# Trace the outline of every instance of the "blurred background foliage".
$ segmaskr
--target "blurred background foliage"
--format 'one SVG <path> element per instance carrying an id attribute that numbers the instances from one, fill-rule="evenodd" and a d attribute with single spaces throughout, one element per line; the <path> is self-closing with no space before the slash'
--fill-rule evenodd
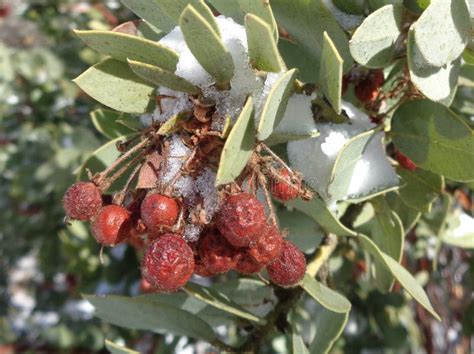
<path id="1" fill-rule="evenodd" d="M 74 172 L 92 151 L 107 141 L 94 130 L 88 114 L 98 105 L 81 93 L 71 80 L 99 59 L 98 55 L 86 47 L 72 35 L 72 29 L 109 29 L 134 17 L 116 0 L 102 1 L 50 0 L 0 0 L 0 244 L 0 353 L 18 352 L 77 353 L 105 352 L 103 339 L 122 340 L 142 352 L 158 353 L 177 352 L 205 352 L 209 347 L 169 337 L 125 330 L 105 324 L 93 318 L 92 307 L 81 298 L 81 293 L 137 294 L 139 290 L 138 262 L 134 249 L 126 244 L 106 252 L 104 266 L 99 262 L 99 247 L 83 224 L 75 223 L 70 227 L 65 227 L 61 202 L 63 191 L 76 179 Z M 368 278 L 364 276 L 366 264 L 360 261 L 354 269 L 352 260 L 357 258 L 349 244 L 331 259 L 330 268 L 338 288 L 346 294 L 354 307 L 343 335 L 334 348 L 335 352 L 364 353 L 463 353 L 474 333 L 472 291 L 474 276 L 472 251 L 443 245 L 436 241 L 436 222 L 445 211 L 442 198 L 435 203 L 432 213 L 424 216 L 417 228 L 408 234 L 404 265 L 423 282 L 443 322 L 437 323 L 418 305 L 407 301 L 400 291 L 385 296 L 370 287 Z M 293 232 L 290 236 L 304 249 L 305 233 L 314 232 L 316 225 L 302 214 L 294 212 L 282 218 L 283 227 L 291 223 Z M 472 213 L 470 190 L 449 183 L 453 195 L 451 203 Z M 310 332 L 318 309 L 309 300 L 306 308 L 294 313 L 297 322 Z M 472 102 L 472 86 L 459 89 L 457 110 L 469 117 L 474 112 L 465 102 Z M 275 338 L 267 353 L 286 352 L 285 338 Z"/>

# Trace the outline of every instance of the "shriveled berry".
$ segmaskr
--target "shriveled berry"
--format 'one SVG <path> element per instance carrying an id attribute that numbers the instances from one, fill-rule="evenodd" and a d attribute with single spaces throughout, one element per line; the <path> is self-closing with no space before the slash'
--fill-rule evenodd
<path id="1" fill-rule="evenodd" d="M 233 245 L 237 247 L 246 247 L 257 242 L 266 226 L 265 212 L 262 203 L 253 195 L 246 193 L 240 193 L 227 197 L 216 219 L 217 227 L 224 237 Z"/>
<path id="2" fill-rule="evenodd" d="M 272 181 L 271 190 L 273 196 L 283 201 L 288 201 L 298 197 L 301 184 L 298 182 L 295 183 L 291 181 L 291 177 L 289 171 L 286 169 L 280 169 L 280 177 L 284 180 L 274 178 Z"/>
<path id="3" fill-rule="evenodd" d="M 383 71 L 379 70 L 374 70 L 369 73 L 369 75 L 355 85 L 354 92 L 357 98 L 363 103 L 370 103 L 374 101 L 378 96 L 381 87 L 384 83 L 384 78 Z"/>
<path id="4" fill-rule="evenodd" d="M 159 194 L 151 194 L 144 199 L 141 205 L 141 218 L 150 231 L 154 231 L 158 230 L 163 226 L 171 226 L 175 224 L 178 218 L 180 210 L 178 203 L 172 198 Z"/>
<path id="5" fill-rule="evenodd" d="M 261 238 L 257 241 L 256 245 L 248 250 L 248 254 L 259 263 L 266 264 L 272 261 L 278 257 L 282 249 L 284 239 L 276 226 L 270 225 L 263 234 Z"/>
<path id="6" fill-rule="evenodd" d="M 413 161 L 404 154 L 401 152 L 397 150 L 396 152 L 395 150 L 395 157 L 398 162 L 399 162 L 400 166 L 408 170 L 412 171 L 416 170 L 417 166 Z"/>
<path id="7" fill-rule="evenodd" d="M 294 244 L 289 241 L 285 240 L 284 241 L 281 252 L 277 259 L 267 265 L 267 270 L 271 281 L 280 286 L 285 287 L 295 285 L 303 278 L 306 270 L 306 263 L 304 255 Z"/>
<path id="8" fill-rule="evenodd" d="M 88 221 L 97 213 L 102 206 L 102 197 L 99 189 L 93 182 L 78 182 L 69 187 L 65 193 L 62 201 L 65 212 L 68 217 L 75 220 Z"/>
<path id="9" fill-rule="evenodd" d="M 238 254 L 235 248 L 220 234 L 214 231 L 210 231 L 202 236 L 199 241 L 199 255 L 204 265 L 210 273 L 218 274 L 226 272 L 234 268 L 238 260 Z"/>
<path id="10" fill-rule="evenodd" d="M 248 275 L 253 274 L 258 272 L 262 269 L 263 265 L 262 264 L 258 262 L 245 251 L 241 252 L 237 262 L 234 268 L 236 271 L 242 274 Z"/>
<path id="11" fill-rule="evenodd" d="M 132 223 L 130 213 L 123 207 L 116 205 L 109 205 L 100 209 L 93 221 L 91 226 L 93 234 L 97 241 L 103 245 L 112 246 L 121 242 L 130 235 Z"/>
<path id="12" fill-rule="evenodd" d="M 142 262 L 142 276 L 155 290 L 163 292 L 173 292 L 184 286 L 192 275 L 194 268 L 194 260 L 193 251 L 180 235 L 172 234 L 166 234 L 161 236 L 149 246 L 144 255 Z"/>

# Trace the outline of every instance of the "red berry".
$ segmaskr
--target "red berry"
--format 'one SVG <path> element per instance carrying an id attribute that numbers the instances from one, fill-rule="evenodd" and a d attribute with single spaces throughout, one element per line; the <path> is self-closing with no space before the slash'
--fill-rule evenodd
<path id="1" fill-rule="evenodd" d="M 216 274 L 227 272 L 235 266 L 238 260 L 238 254 L 235 248 L 221 235 L 214 231 L 210 231 L 201 237 L 199 241 L 199 255 L 205 268 L 211 273 Z"/>
<path id="2" fill-rule="evenodd" d="M 99 189 L 93 182 L 78 182 L 69 187 L 65 193 L 62 202 L 63 202 L 63 206 L 67 216 L 71 219 L 85 221 L 90 220 L 99 210 L 102 206 L 102 197 Z"/>
<path id="3" fill-rule="evenodd" d="M 180 210 L 178 203 L 173 198 L 158 194 L 151 194 L 144 199 L 141 205 L 141 218 L 150 231 L 157 231 L 163 226 L 171 226 L 175 224 L 178 218 Z"/>
<path id="4" fill-rule="evenodd" d="M 216 223 L 219 230 L 226 239 L 233 245 L 237 247 L 247 247 L 257 242 L 266 226 L 265 210 L 260 201 L 252 195 L 247 193 L 240 193 L 228 197 L 224 203 L 217 217 Z"/>
<path id="5" fill-rule="evenodd" d="M 234 268 L 236 271 L 242 274 L 248 275 L 256 273 L 260 271 L 263 266 L 262 264 L 258 262 L 246 252 L 242 252 L 239 257 L 237 262 Z"/>
<path id="6" fill-rule="evenodd" d="M 131 227 L 132 223 L 130 213 L 123 207 L 116 205 L 109 205 L 100 209 L 100 210 L 94 219 L 91 226 L 93 235 L 99 243 L 108 246 L 112 246 L 121 242 L 130 235 Z"/>
<path id="7" fill-rule="evenodd" d="M 374 101 L 378 96 L 381 87 L 384 83 L 384 76 L 383 71 L 379 70 L 374 70 L 369 73 L 369 75 L 355 85 L 354 92 L 357 98 L 363 103 L 370 103 Z"/>
<path id="8" fill-rule="evenodd" d="M 291 180 L 290 172 L 286 169 L 280 169 L 280 175 L 285 181 L 276 178 L 272 180 L 271 191 L 273 196 L 283 201 L 288 201 L 298 197 L 299 193 L 300 183 L 294 184 Z"/>
<path id="9" fill-rule="evenodd" d="M 269 277 L 272 282 L 280 286 L 285 287 L 295 285 L 303 278 L 306 270 L 306 263 L 304 255 L 294 244 L 286 240 L 285 240 L 283 244 L 282 250 L 278 258 L 267 266 Z"/>
<path id="10" fill-rule="evenodd" d="M 248 250 L 248 254 L 254 258 L 258 263 L 266 264 L 272 261 L 278 257 L 281 251 L 284 239 L 283 238 L 277 227 L 273 226 L 269 226 L 262 236 L 258 241 L 256 245 Z"/>
<path id="11" fill-rule="evenodd" d="M 166 234 L 161 236 L 153 243 L 149 246 L 145 253 L 142 263 L 142 275 L 144 279 L 150 283 L 152 287 L 158 291 L 167 292 L 175 291 L 185 285 L 192 275 L 194 268 L 194 260 L 193 251 L 180 235 L 172 234 Z"/>
<path id="12" fill-rule="evenodd" d="M 2 18 L 6 17 L 10 14 L 11 10 L 11 7 L 8 5 L 3 5 L 5 6 L 0 7 L 0 18 Z"/>
<path id="13" fill-rule="evenodd" d="M 154 290 L 152 286 L 149 282 L 142 278 L 140 281 L 139 286 L 140 293 L 150 293 Z"/>
<path id="14" fill-rule="evenodd" d="M 397 150 L 396 152 L 395 150 L 395 157 L 396 159 L 402 167 L 411 171 L 412 171 L 416 170 L 417 166 L 413 161 L 404 154 L 401 152 Z"/>

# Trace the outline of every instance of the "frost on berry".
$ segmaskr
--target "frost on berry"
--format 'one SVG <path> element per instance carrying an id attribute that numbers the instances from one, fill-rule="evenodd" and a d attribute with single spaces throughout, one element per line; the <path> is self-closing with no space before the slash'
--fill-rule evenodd
<path id="1" fill-rule="evenodd" d="M 259 263 L 266 264 L 278 257 L 282 249 L 283 242 L 284 240 L 282 236 L 277 227 L 272 225 L 267 227 L 261 238 L 257 241 L 256 245 L 248 250 L 248 253 L 253 259 Z"/>
<path id="2" fill-rule="evenodd" d="M 102 208 L 98 213 L 94 219 L 91 226 L 93 234 L 97 241 L 103 245 L 112 246 L 121 242 L 130 235 L 132 222 L 131 220 L 130 213 L 123 207 L 115 205 L 109 205 Z"/>
<path id="3" fill-rule="evenodd" d="M 286 169 L 280 169 L 280 179 L 275 178 L 272 180 L 271 191 L 274 197 L 283 201 L 288 201 L 296 198 L 299 194 L 299 189 L 301 186 L 296 182 L 297 184 L 291 181 L 291 177 L 289 171 Z"/>
<path id="4" fill-rule="evenodd" d="M 171 226 L 175 224 L 178 218 L 180 210 L 178 203 L 174 199 L 160 194 L 151 194 L 144 199 L 141 205 L 141 217 L 147 228 L 151 231 L 159 230 L 163 226 Z"/>
<path id="5" fill-rule="evenodd" d="M 223 204 L 216 220 L 218 228 L 224 237 L 233 245 L 237 247 L 247 247 L 257 242 L 266 226 L 266 221 L 264 207 L 256 197 L 247 193 L 239 193 L 228 197 Z"/>
<path id="6" fill-rule="evenodd" d="M 235 265 L 234 270 L 242 274 L 246 275 L 250 275 L 258 272 L 262 269 L 263 265 L 257 261 L 245 251 L 241 251 L 239 255 L 238 260 Z"/>
<path id="7" fill-rule="evenodd" d="M 235 248 L 220 234 L 214 231 L 210 231 L 199 239 L 199 255 L 204 265 L 208 271 L 215 274 L 227 272 L 234 268 L 238 259 L 238 254 Z"/>
<path id="8" fill-rule="evenodd" d="M 395 150 L 395 157 L 398 162 L 399 162 L 400 166 L 408 170 L 412 171 L 416 170 L 417 166 L 413 161 L 404 154 L 401 152 L 397 150 L 396 152 Z"/>
<path id="9" fill-rule="evenodd" d="M 142 263 L 142 276 L 155 290 L 163 292 L 173 292 L 185 285 L 191 276 L 194 270 L 194 259 L 193 252 L 189 245 L 183 240 L 181 236 L 174 234 L 166 234 L 161 236 L 149 246 L 145 253 Z"/>
<path id="10" fill-rule="evenodd" d="M 68 188 L 63 198 L 63 206 L 66 213 L 69 218 L 77 220 L 85 221 L 89 220 L 98 212 L 102 205 L 102 197 L 99 189 L 93 182 L 77 182 Z"/>
<path id="11" fill-rule="evenodd" d="M 306 261 L 303 253 L 292 243 L 286 240 L 285 240 L 283 244 L 281 252 L 277 259 L 267 265 L 267 270 L 271 281 L 280 286 L 285 287 L 295 285 L 303 278 L 306 270 Z"/>

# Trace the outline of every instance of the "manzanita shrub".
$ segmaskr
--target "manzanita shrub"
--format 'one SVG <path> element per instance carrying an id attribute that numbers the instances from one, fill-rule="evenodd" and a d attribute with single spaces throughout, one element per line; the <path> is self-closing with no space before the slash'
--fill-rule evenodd
<path id="1" fill-rule="evenodd" d="M 76 31 L 77 36 L 105 58 L 74 80 L 84 92 L 107 107 L 91 112 L 95 126 L 112 140 L 92 154 L 79 171 L 80 181 L 69 188 L 63 200 L 67 218 L 90 222 L 93 235 L 104 248 L 128 241 L 141 258 L 142 290 L 150 294 L 134 297 L 86 295 L 101 319 L 118 326 L 178 335 L 207 342 L 218 350 L 261 353 L 275 338 L 282 337 L 294 353 L 327 353 L 344 330 L 352 306 L 333 276 L 341 267 L 331 263 L 332 255 L 344 255 L 364 277 L 366 286 L 384 293 L 403 290 L 423 311 L 440 320 L 419 280 L 402 265 L 405 237 L 425 215 L 441 208 L 437 221 L 429 226 L 441 233 L 440 241 L 472 249 L 472 218 L 463 212 L 463 224 L 449 228 L 446 223 L 454 190 L 470 189 L 474 180 L 474 137 L 466 101 L 454 102 L 458 85 L 472 86 L 472 51 L 469 6 L 465 0 L 345 1 L 300 0 L 122 0 L 141 19 L 123 24 L 111 31 Z M 308 308 L 308 297 L 317 303 L 316 330 L 308 331 L 300 317 Z M 287 236 L 299 232 L 297 213 L 314 223 L 313 231 L 293 238 Z M 284 213 L 295 215 L 294 229 L 280 225 Z M 354 273 L 351 281 L 358 282 L 362 275 Z M 108 343 L 109 350 L 120 350 L 112 343 Z"/>

